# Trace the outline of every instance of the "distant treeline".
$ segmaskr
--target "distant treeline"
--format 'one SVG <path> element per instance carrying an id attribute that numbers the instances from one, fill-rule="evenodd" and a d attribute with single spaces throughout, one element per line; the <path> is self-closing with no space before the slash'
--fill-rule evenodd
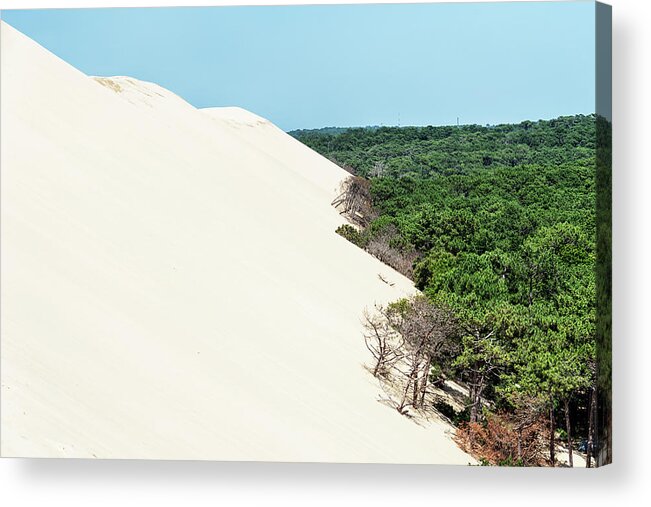
<path id="1" fill-rule="evenodd" d="M 389 127 L 294 132 L 295 137 L 354 174 L 343 186 L 338 208 L 356 225 L 343 224 L 337 232 L 413 279 L 432 307 L 425 312 L 421 302 L 404 301 L 366 317 L 374 329 L 403 336 L 396 340 L 385 337 L 377 346 L 388 354 L 378 360 L 374 372 L 391 371 L 379 362 L 409 357 L 416 369 L 402 381 L 413 391 L 412 407 L 426 404 L 425 385 L 430 377 L 459 379 L 470 388 L 466 415 L 452 414 L 461 425 L 459 437 L 470 451 L 494 464 L 541 464 L 540 442 L 546 438 L 546 459 L 553 464 L 557 438 L 561 436 L 571 451 L 579 447 L 590 456 L 595 451 L 596 329 L 596 152 L 597 126 L 610 137 L 610 125 L 592 115 L 577 115 L 542 121 L 497 126 Z M 427 329 L 423 323 L 409 327 L 409 319 L 428 319 L 422 315 L 437 315 L 435 325 L 446 332 L 437 336 L 437 347 L 427 343 L 427 337 L 405 337 L 403 329 Z M 410 398 L 405 397 L 399 405 L 402 412 Z M 396 342 L 403 350 L 386 351 Z"/>
<path id="2" fill-rule="evenodd" d="M 595 149 L 595 115 L 578 115 L 558 118 L 553 120 L 491 126 L 468 125 L 458 126 L 336 128 L 332 127 L 318 130 L 300 130 L 289 133 L 310 147 L 341 165 L 351 167 L 358 176 L 399 176 L 407 174 L 424 177 L 436 174 L 457 174 L 484 167 L 514 167 L 526 164 L 558 165 L 567 162 L 594 157 Z"/>
<path id="3" fill-rule="evenodd" d="M 325 135 L 335 135 L 343 133 L 351 128 L 343 127 L 325 127 L 318 129 L 300 129 L 287 132 L 294 137 L 300 138 L 306 135 L 316 136 Z"/>

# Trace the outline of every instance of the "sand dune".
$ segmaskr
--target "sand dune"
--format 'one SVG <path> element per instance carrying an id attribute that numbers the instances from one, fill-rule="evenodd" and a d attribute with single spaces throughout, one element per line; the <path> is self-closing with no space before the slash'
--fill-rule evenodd
<path id="1" fill-rule="evenodd" d="M 343 220 L 329 204 L 345 172 L 260 117 L 238 108 L 197 109 L 162 87 L 125 77 L 89 78 L 4 23 L 1 28 L 2 407 L 1 455 L 19 456 L 299 461 L 468 463 L 473 460 L 454 445 L 444 425 L 418 426 L 377 401 L 381 389 L 362 366 L 369 358 L 361 337 L 360 315 L 365 306 L 392 300 L 414 291 L 411 282 L 334 233 Z M 378 273 L 395 285 L 381 282 Z"/>

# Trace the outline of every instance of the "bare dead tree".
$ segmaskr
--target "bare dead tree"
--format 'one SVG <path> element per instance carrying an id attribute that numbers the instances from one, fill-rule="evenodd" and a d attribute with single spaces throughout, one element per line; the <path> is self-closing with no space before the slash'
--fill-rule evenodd
<path id="1" fill-rule="evenodd" d="M 406 346 L 406 342 L 403 342 L 404 348 L 401 362 L 395 365 L 394 371 L 396 372 L 399 380 L 402 384 L 400 391 L 400 398 L 396 406 L 397 410 L 402 414 L 406 414 L 408 406 L 418 407 L 414 400 L 417 396 L 418 390 L 423 373 L 423 362 L 421 352 L 414 348 Z"/>
<path id="2" fill-rule="evenodd" d="M 350 176 L 341 183 L 339 195 L 333 200 L 332 205 L 338 209 L 340 213 L 349 219 L 353 223 L 362 227 L 366 227 L 373 219 L 375 215 L 372 204 L 369 181 L 359 176 Z"/>
<path id="3" fill-rule="evenodd" d="M 392 267 L 409 278 L 413 278 L 413 266 L 419 255 L 412 246 L 400 246 L 400 234 L 397 228 L 391 224 L 385 227 L 380 231 L 375 231 L 371 234 L 367 234 L 363 242 L 350 239 L 356 236 L 361 238 L 365 230 L 377 216 L 377 212 L 373 207 L 369 180 L 354 175 L 345 179 L 340 185 L 339 193 L 331 204 L 357 228 L 356 233 L 351 231 L 345 237 L 364 249 L 384 263 Z M 342 226 L 337 231 L 346 231 Z"/>
<path id="4" fill-rule="evenodd" d="M 392 245 L 393 241 L 398 239 L 399 235 L 397 228 L 393 225 L 389 225 L 383 229 L 380 233 L 375 235 L 370 239 L 366 249 L 369 253 L 384 263 L 392 267 L 409 278 L 413 278 L 413 267 L 414 263 L 418 258 L 418 253 L 412 248 L 407 250 L 398 248 Z"/>
<path id="5" fill-rule="evenodd" d="M 390 403 L 402 414 L 408 415 L 407 407 L 421 408 L 424 404 L 430 372 L 434 361 L 437 361 L 452 348 L 452 338 L 456 333 L 456 323 L 451 313 L 446 309 L 429 302 L 423 295 L 415 295 L 410 298 L 401 300 L 386 307 L 376 306 L 374 313 L 364 312 L 363 319 L 365 344 L 375 360 L 373 374 L 385 382 L 392 385 L 392 392 L 397 395 L 397 400 Z"/>
<path id="6" fill-rule="evenodd" d="M 376 312 L 372 314 L 365 309 L 363 315 L 364 337 L 366 346 L 375 360 L 375 365 L 373 369 L 373 375 L 377 377 L 388 377 L 391 368 L 402 356 L 402 346 L 403 342 L 400 336 L 391 326 L 385 315 L 385 309 L 376 305 Z"/>
<path id="7" fill-rule="evenodd" d="M 373 167 L 370 171 L 369 174 L 370 177 L 383 177 L 386 171 L 386 163 L 383 161 L 376 161 Z"/>
<path id="8" fill-rule="evenodd" d="M 431 303 L 423 296 L 417 295 L 392 308 L 389 317 L 392 327 L 398 331 L 404 340 L 406 365 L 404 374 L 406 385 L 401 406 L 407 405 L 407 395 L 411 390 L 411 398 L 408 402 L 415 408 L 423 407 L 430 372 L 434 361 L 438 359 L 452 347 L 452 338 L 456 333 L 456 323 L 451 313 L 446 309 Z"/>

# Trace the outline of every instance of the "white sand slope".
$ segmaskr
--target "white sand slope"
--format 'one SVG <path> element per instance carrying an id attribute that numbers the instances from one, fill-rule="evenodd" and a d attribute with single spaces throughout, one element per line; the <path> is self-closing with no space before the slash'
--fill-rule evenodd
<path id="1" fill-rule="evenodd" d="M 362 366 L 370 359 L 361 337 L 360 316 L 365 305 L 393 300 L 413 290 L 411 282 L 334 233 L 343 220 L 329 204 L 345 172 L 261 118 L 237 108 L 198 110 L 165 89 L 129 78 L 94 79 L 82 74 L 6 24 L 1 24 L 1 294 L 2 456 L 21 456 L 299 461 L 468 463 L 473 460 L 457 448 L 443 426 L 420 427 L 377 401 L 381 389 Z M 396 285 L 381 282 L 378 273 Z"/>

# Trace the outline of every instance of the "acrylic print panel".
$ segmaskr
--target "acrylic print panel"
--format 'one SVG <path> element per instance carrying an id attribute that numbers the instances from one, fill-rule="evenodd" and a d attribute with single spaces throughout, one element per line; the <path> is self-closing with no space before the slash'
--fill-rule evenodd
<path id="1" fill-rule="evenodd" d="M 1 24 L 2 457 L 45 457 L 469 464 L 593 467 L 611 462 L 610 402 L 610 8 L 593 2 L 34 10 L 4 10 Z"/>

